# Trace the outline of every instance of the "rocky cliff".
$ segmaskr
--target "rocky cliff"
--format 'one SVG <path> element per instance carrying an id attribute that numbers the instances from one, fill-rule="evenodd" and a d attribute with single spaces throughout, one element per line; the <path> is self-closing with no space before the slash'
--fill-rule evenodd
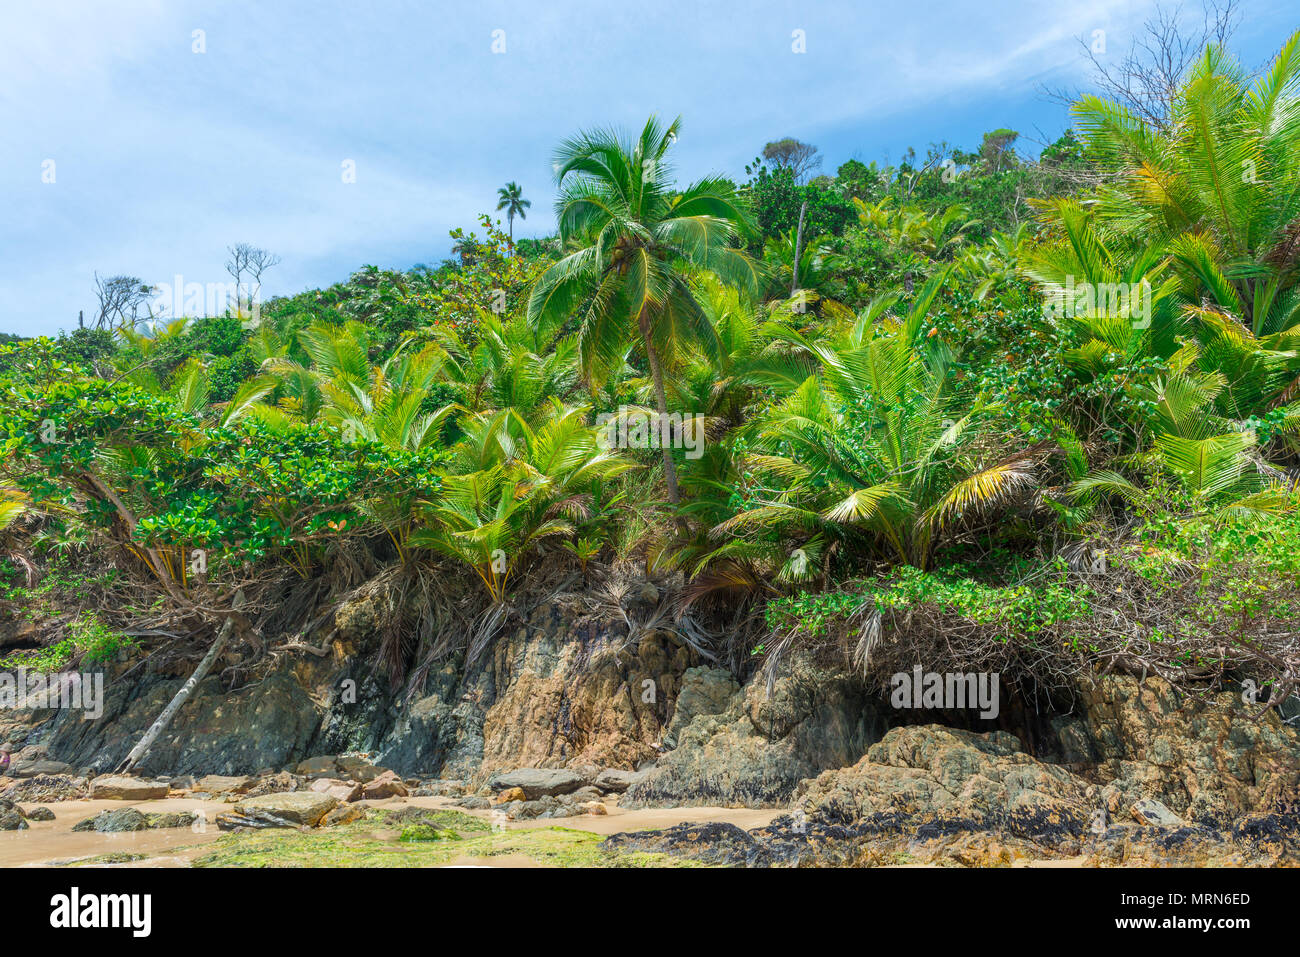
<path id="1" fill-rule="evenodd" d="M 592 623 L 559 600 L 539 605 L 503 633 L 477 662 L 449 659 L 415 690 L 394 691 L 374 665 L 373 619 L 362 598 L 338 610 L 335 637 L 324 655 L 283 656 L 253 683 L 229 691 L 213 676 L 201 685 L 148 756 L 143 774 L 245 775 L 291 768 L 314 756 L 359 752 L 406 777 L 456 779 L 475 791 L 501 772 L 519 768 L 578 769 L 584 781 L 606 768 L 638 773 L 622 778 L 623 806 L 718 805 L 789 808 L 792 813 L 762 833 L 639 836 L 707 857 L 733 861 L 849 861 L 938 840 L 946 857 L 998 864 L 1021 856 L 1090 853 L 1115 862 L 1177 852 L 1199 860 L 1242 861 L 1294 859 L 1300 772 L 1300 739 L 1278 713 L 1262 716 L 1231 693 L 1188 698 L 1158 679 L 1111 675 L 1079 686 L 1069 707 L 1036 707 L 1010 690 L 1000 719 L 986 722 L 959 714 L 900 712 L 847 667 L 805 654 L 789 654 L 771 684 L 762 668 L 745 680 L 711 664 L 667 631 L 653 631 L 630 642 L 624 625 Z M 119 665 L 107 682 L 103 715 L 93 722 L 74 712 L 7 714 L 0 732 L 16 746 L 17 761 L 89 776 L 115 768 L 186 677 L 152 669 L 147 662 Z"/>

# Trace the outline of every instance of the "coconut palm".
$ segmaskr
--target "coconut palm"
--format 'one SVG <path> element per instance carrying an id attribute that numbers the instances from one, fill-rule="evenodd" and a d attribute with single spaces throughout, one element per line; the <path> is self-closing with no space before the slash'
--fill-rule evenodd
<path id="1" fill-rule="evenodd" d="M 462 403 L 472 412 L 510 408 L 529 420 L 548 398 L 563 398 L 577 383 L 574 340 L 570 337 L 555 338 L 522 316 L 502 320 L 486 311 L 473 332 L 448 325 L 437 325 L 432 331 L 435 351 L 442 361 L 440 374 L 463 393 Z"/>
<path id="2" fill-rule="evenodd" d="M 512 181 L 498 189 L 498 203 L 496 207 L 498 211 L 505 209 L 507 213 L 510 239 L 513 245 L 513 220 L 517 214 L 521 220 L 526 218 L 526 210 L 531 207 L 531 202 L 523 198 L 521 186 Z"/>
<path id="3" fill-rule="evenodd" d="M 1169 128 L 1158 130 L 1119 104 L 1085 95 L 1073 110 L 1088 151 L 1117 175 L 1115 181 L 1099 191 L 1097 214 L 1110 228 L 1155 245 L 1169 245 L 1180 236 L 1200 236 L 1225 282 L 1221 285 L 1183 263 L 1220 305 L 1238 314 L 1256 335 L 1267 331 L 1274 303 L 1300 280 L 1300 32 L 1289 39 L 1266 72 L 1253 81 L 1222 48 L 1209 46 L 1175 96 Z"/>
<path id="4" fill-rule="evenodd" d="M 1121 461 L 1139 466 L 1142 472 L 1157 479 L 1165 475 L 1173 479 L 1188 499 L 1192 518 L 1207 512 L 1273 512 L 1287 507 L 1286 475 L 1267 465 L 1255 454 L 1256 438 L 1254 431 L 1216 414 L 1215 405 L 1228 383 L 1223 374 L 1196 369 L 1197 347 L 1190 344 L 1171 359 L 1171 372 L 1148 386 L 1149 405 L 1153 410 L 1156 434 L 1150 451 Z M 1088 504 L 1104 497 L 1116 496 L 1145 511 L 1156 511 L 1162 504 L 1152 488 L 1143 488 L 1115 468 L 1091 473 L 1070 484 L 1070 496 Z M 1290 409 L 1291 432 L 1300 414 Z"/>
<path id="5" fill-rule="evenodd" d="M 652 116 L 634 141 L 605 130 L 583 132 L 559 146 L 554 163 L 560 193 L 556 208 L 561 241 L 573 251 L 547 269 L 535 285 L 528 303 L 528 319 L 536 324 L 576 318 L 579 360 L 585 376 L 594 384 L 621 367 L 630 341 L 639 342 L 649 365 L 659 416 L 668 416 L 663 367 L 694 349 L 713 359 L 718 353 L 717 336 L 695 298 L 682 266 L 713 273 L 724 281 L 756 293 L 760 286 L 759 268 L 734 242 L 753 228 L 750 213 L 727 179 L 711 176 L 676 191 L 665 155 L 679 133 L 680 119 L 665 128 Z M 681 502 L 671 444 L 664 442 L 663 457 L 668 498 L 675 507 Z"/>
<path id="6" fill-rule="evenodd" d="M 900 561 L 925 568 L 940 538 L 1004 502 L 1034 481 L 1034 450 L 1008 454 L 982 424 L 986 406 L 960 386 L 952 368 L 954 357 L 925 332 L 926 317 L 948 275 L 946 271 L 928 280 L 903 318 L 873 310 L 828 341 L 809 343 L 821 367 L 756 425 L 753 466 L 772 475 L 769 494 L 750 495 L 745 509 L 713 528 L 712 535 L 721 542 L 737 532 L 757 531 L 756 544 L 773 528 L 785 529 L 780 537 L 804 541 L 818 553 L 826 541 L 867 538 Z M 805 562 L 812 558 L 807 548 L 790 559 Z"/>
<path id="7" fill-rule="evenodd" d="M 411 536 L 410 544 L 432 548 L 473 568 L 494 604 L 502 603 L 511 577 L 536 544 L 547 537 L 572 535 L 572 520 L 588 517 L 589 488 L 594 481 L 610 478 L 634 466 L 616 452 L 600 449 L 596 430 L 585 423 L 587 408 L 551 402 L 546 419 L 536 430 L 511 410 L 478 414 L 465 423 L 466 436 L 456 447 L 451 468 L 461 472 L 445 477 L 441 497 L 418 514 L 425 527 Z"/>

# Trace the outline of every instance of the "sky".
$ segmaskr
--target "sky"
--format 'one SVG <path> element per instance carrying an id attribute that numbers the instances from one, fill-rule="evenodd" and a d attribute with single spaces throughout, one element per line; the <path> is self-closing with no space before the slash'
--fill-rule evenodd
<path id="1" fill-rule="evenodd" d="M 151 284 L 225 283 L 226 246 L 243 241 L 271 250 L 283 261 L 264 276 L 263 298 L 339 282 L 365 263 L 393 269 L 438 262 L 449 253 L 448 231 L 495 209 L 497 187 L 516 180 L 533 204 L 516 237 L 554 233 L 551 153 L 561 139 L 593 125 L 639 129 L 649 114 L 684 117 L 673 160 L 682 181 L 718 172 L 738 178 L 767 141 L 791 135 L 820 146 L 827 174 L 847 159 L 897 161 L 906 149 L 941 140 L 971 150 L 989 128 L 1019 129 L 1026 147 L 1054 139 L 1070 124 L 1067 111 L 1041 94 L 1044 88 L 1087 88 L 1089 76 L 1079 42 L 1102 30 L 1109 55 L 1120 56 L 1153 8 L 1142 0 L 836 2 L 757 0 L 664 0 L 652 5 L 488 0 L 405 2 L 114 0 L 0 0 L 0 332 L 54 335 L 95 310 L 94 275 L 132 274 Z M 1234 45 L 1248 67 L 1261 66 L 1300 24 L 1290 0 L 1246 0 Z"/>

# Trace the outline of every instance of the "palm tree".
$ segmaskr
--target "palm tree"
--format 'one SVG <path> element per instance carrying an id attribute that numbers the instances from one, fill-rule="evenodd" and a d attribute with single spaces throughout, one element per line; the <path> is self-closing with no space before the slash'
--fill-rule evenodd
<path id="1" fill-rule="evenodd" d="M 924 333 L 928 313 L 949 273 L 945 271 L 929 279 L 904 317 L 885 314 L 885 301 L 874 306 L 830 340 L 808 344 L 821 367 L 755 425 L 753 466 L 773 476 L 766 493 L 749 496 L 748 507 L 715 526 L 709 535 L 723 544 L 736 533 L 746 536 L 737 548 L 752 548 L 776 529 L 779 537 L 807 539 L 784 576 L 807 575 L 806 563 L 818 559 L 828 540 L 844 541 L 866 534 L 898 561 L 925 569 L 938 543 L 991 514 L 1034 483 L 1037 449 L 1008 453 L 986 427 L 987 404 L 962 386 L 953 370 L 954 356 Z"/>
<path id="2" fill-rule="evenodd" d="M 523 198 L 521 186 L 512 181 L 498 190 L 499 200 L 496 209 L 499 211 L 506 208 L 509 225 L 509 233 L 511 242 L 513 245 L 513 220 L 517 214 L 521 220 L 526 218 L 526 209 L 530 208 L 531 202 Z"/>
<path id="3" fill-rule="evenodd" d="M 1215 405 L 1228 382 L 1220 372 L 1201 372 L 1194 367 L 1199 349 L 1190 344 L 1172 359 L 1170 373 L 1148 386 L 1147 391 L 1157 433 L 1151 450 L 1143 455 L 1127 458 L 1147 466 L 1144 471 L 1155 479 L 1170 476 L 1187 497 L 1191 521 L 1209 515 L 1280 512 L 1287 507 L 1289 496 L 1285 474 L 1265 464 L 1256 453 L 1256 433 L 1216 414 Z M 1071 483 L 1069 496 L 1090 505 L 1101 498 L 1117 496 L 1148 513 L 1170 510 L 1153 488 L 1142 488 L 1118 471 L 1107 469 L 1091 473 Z"/>
<path id="4" fill-rule="evenodd" d="M 1223 307 L 1240 316 L 1256 335 L 1277 331 L 1285 317 L 1275 306 L 1300 279 L 1300 125 L 1296 120 L 1296 97 L 1300 82 L 1300 32 L 1289 38 L 1267 71 L 1253 81 L 1219 46 L 1208 46 L 1175 96 L 1169 128 L 1158 129 L 1120 105 L 1094 96 L 1083 97 L 1073 110 L 1089 152 L 1118 176 L 1114 184 L 1100 189 L 1096 214 L 1114 230 L 1152 244 L 1170 246 L 1181 237 L 1199 236 L 1226 282 L 1218 283 L 1188 262 L 1178 263 Z"/>
<path id="5" fill-rule="evenodd" d="M 585 423 L 586 408 L 549 401 L 546 418 L 535 430 L 511 409 L 475 415 L 465 423 L 466 435 L 454 450 L 451 468 L 460 472 L 444 478 L 441 496 L 419 513 L 426 526 L 411 536 L 411 544 L 434 549 L 474 569 L 495 606 L 505 601 L 508 583 L 521 561 L 545 538 L 573 534 L 572 520 L 589 518 L 590 485 L 597 480 L 613 478 L 635 466 L 616 452 L 599 448 L 597 430 Z"/>
<path id="6" fill-rule="evenodd" d="M 560 193 L 556 208 L 561 241 L 572 251 L 542 274 L 529 297 L 528 316 L 531 322 L 561 321 L 576 315 L 580 366 L 592 384 L 621 367 L 630 339 L 639 338 L 650 369 L 661 423 L 668 421 L 663 365 L 695 348 L 711 359 L 720 351 L 714 330 L 695 298 L 682 265 L 715 274 L 724 281 L 755 292 L 760 288 L 758 266 L 732 242 L 753 230 L 751 214 L 728 180 L 711 175 L 676 192 L 664 155 L 678 136 L 680 118 L 665 128 L 652 116 L 634 142 L 606 130 L 585 132 L 561 144 L 554 157 Z M 675 508 L 681 501 L 670 442 L 664 442 L 663 455 L 668 498 Z"/>

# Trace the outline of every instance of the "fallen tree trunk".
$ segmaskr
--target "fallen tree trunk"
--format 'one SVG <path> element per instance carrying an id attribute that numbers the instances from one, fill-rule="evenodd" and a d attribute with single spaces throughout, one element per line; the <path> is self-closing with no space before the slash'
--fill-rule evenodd
<path id="1" fill-rule="evenodd" d="M 171 701 L 118 768 L 118 772 L 127 772 L 139 765 L 159 736 L 167 727 L 198 685 L 205 677 L 226 646 L 235 625 L 236 617 L 233 613 L 226 617 L 213 643 L 190 677 L 178 691 Z M 242 592 L 235 597 L 235 608 L 242 604 Z"/>

